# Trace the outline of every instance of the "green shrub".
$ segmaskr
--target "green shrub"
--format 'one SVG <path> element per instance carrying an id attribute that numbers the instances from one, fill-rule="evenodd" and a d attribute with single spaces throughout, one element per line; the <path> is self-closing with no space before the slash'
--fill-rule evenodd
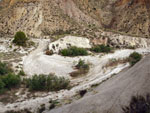
<path id="1" fill-rule="evenodd" d="M 7 89 L 11 89 L 9 88 L 15 87 L 20 84 L 21 80 L 19 75 L 16 75 L 12 73 L 12 69 L 10 68 L 9 67 L 6 63 L 4 63 L 0 62 L 0 76 L 1 74 L 0 79 L 0 93 L 5 93 L 3 92 Z"/>
<path id="2" fill-rule="evenodd" d="M 17 86 L 21 83 L 21 79 L 19 75 L 16 75 L 12 73 L 8 73 L 10 74 L 3 76 L 0 78 L 5 85 L 5 88 L 9 89 Z"/>
<path id="3" fill-rule="evenodd" d="M 37 76 L 39 75 L 35 75 L 30 79 L 28 79 L 27 84 L 31 91 L 32 90 L 45 90 L 46 82 L 46 76 L 42 75 Z"/>
<path id="4" fill-rule="evenodd" d="M 134 53 L 130 54 L 129 58 L 129 62 L 131 66 L 135 65 L 136 63 L 142 59 L 142 55 L 136 52 L 132 52 Z"/>
<path id="5" fill-rule="evenodd" d="M 77 77 L 82 75 L 88 73 L 89 69 L 89 64 L 86 64 L 85 61 L 80 59 L 78 62 L 78 64 L 74 67 L 78 70 L 76 71 L 74 71 L 70 73 L 70 76 L 73 77 Z"/>
<path id="6" fill-rule="evenodd" d="M 150 96 L 148 93 L 146 97 L 140 96 L 134 96 L 132 97 L 129 105 L 128 106 L 124 106 L 122 107 L 123 113 L 150 113 Z"/>
<path id="7" fill-rule="evenodd" d="M 0 94 L 3 93 L 5 86 L 4 82 L 0 79 Z"/>
<path id="8" fill-rule="evenodd" d="M 98 53 L 102 52 L 107 53 L 111 52 L 112 48 L 108 46 L 102 45 L 98 45 L 93 47 L 89 50 L 96 52 L 97 53 Z"/>
<path id="9" fill-rule="evenodd" d="M 20 70 L 18 74 L 18 75 L 25 76 L 26 75 L 24 71 L 22 70 Z"/>
<path id="10" fill-rule="evenodd" d="M 16 33 L 14 38 L 13 43 L 15 43 L 17 45 L 22 46 L 26 46 L 26 41 L 28 40 L 24 32 L 20 31 Z"/>
<path id="11" fill-rule="evenodd" d="M 6 63 L 2 63 L 0 60 L 0 75 L 4 75 L 9 73 L 12 72 L 12 71 Z"/>
<path id="12" fill-rule="evenodd" d="M 79 48 L 74 46 L 71 47 L 67 49 L 64 49 L 60 51 L 60 54 L 64 56 L 83 56 L 88 55 L 88 54 L 87 50 L 83 48 Z"/>
<path id="13" fill-rule="evenodd" d="M 70 81 L 69 80 L 64 78 L 65 77 L 58 77 L 52 74 L 48 74 L 50 75 L 41 75 L 37 76 L 39 75 L 34 75 L 33 77 L 26 80 L 27 82 L 27 88 L 28 86 L 30 90 L 41 91 L 57 91 L 62 89 L 66 89 L 69 88 Z"/>
<path id="14" fill-rule="evenodd" d="M 89 70 L 89 65 L 85 63 L 85 61 L 80 59 L 78 63 L 75 67 L 78 69 L 84 69 Z"/>

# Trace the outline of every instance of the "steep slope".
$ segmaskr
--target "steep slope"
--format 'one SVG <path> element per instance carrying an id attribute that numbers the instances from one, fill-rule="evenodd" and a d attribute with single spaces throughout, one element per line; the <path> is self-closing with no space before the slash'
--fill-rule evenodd
<path id="1" fill-rule="evenodd" d="M 146 93 L 150 93 L 150 86 L 149 88 L 150 82 L 149 83 L 150 78 L 150 55 L 148 56 L 138 63 L 133 67 L 126 71 L 126 70 L 108 80 L 102 84 L 97 87 L 94 91 L 90 93 L 86 96 L 79 100 L 73 103 L 48 112 L 45 113 L 122 113 L 122 111 L 121 109 L 123 105 L 128 105 L 128 104 L 130 100 L 133 95 L 145 95 Z"/>
<path id="2" fill-rule="evenodd" d="M 15 1 L 11 0 L 13 1 L 8 2 L 7 7 L 2 8 L 0 12 L 0 30 L 2 35 L 12 35 L 17 31 L 21 30 L 26 32 L 31 35 L 34 34 L 36 34 L 38 37 L 40 34 L 40 30 L 38 30 L 38 28 L 42 21 L 42 12 L 40 4 L 39 5 L 37 1 L 28 2 L 18 1 L 20 2 Z"/>
<path id="3" fill-rule="evenodd" d="M 74 0 L 79 7 L 81 9 L 87 13 L 93 18 L 100 23 L 102 28 L 109 30 L 117 31 L 130 34 L 141 36 L 149 37 L 150 35 L 150 0 L 96 0 L 92 1 L 88 0 Z"/>
<path id="4" fill-rule="evenodd" d="M 114 18 L 114 21 L 112 25 L 112 28 L 117 29 L 119 31 L 120 31 L 132 34 L 136 34 L 141 35 L 139 36 L 145 35 L 145 37 L 149 37 L 150 35 L 150 0 L 122 0 L 121 2 L 117 2 L 116 5 L 116 6 L 120 7 L 120 6 L 124 8 L 120 9 L 116 9 L 119 10 L 116 14 Z"/>
<path id="5" fill-rule="evenodd" d="M 0 33 L 2 36 L 7 34 L 12 36 L 16 31 L 21 30 L 25 31 L 28 35 L 37 37 L 42 36 L 49 36 L 55 34 L 64 34 L 68 33 L 80 35 L 85 35 L 91 29 L 93 33 L 97 32 L 96 30 L 100 28 L 104 30 L 109 30 L 117 32 L 121 32 L 127 34 L 140 36 L 145 37 L 150 37 L 150 0 L 52 0 L 54 1 L 48 0 L 2 0 L 0 3 Z"/>

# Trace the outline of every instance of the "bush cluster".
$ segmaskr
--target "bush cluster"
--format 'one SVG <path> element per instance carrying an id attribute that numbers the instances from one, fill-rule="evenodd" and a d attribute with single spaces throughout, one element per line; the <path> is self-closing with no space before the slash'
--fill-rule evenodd
<path id="1" fill-rule="evenodd" d="M 2 82 L 5 84 L 5 88 L 11 89 L 9 88 L 15 87 L 20 84 L 21 80 L 20 76 L 18 75 L 12 74 L 14 73 L 9 73 L 9 74 L 1 77 Z"/>
<path id="2" fill-rule="evenodd" d="M 78 62 L 78 63 L 75 67 L 78 69 L 82 69 L 89 70 L 89 65 L 85 63 L 85 61 L 80 59 Z"/>
<path id="3" fill-rule="evenodd" d="M 67 89 L 71 86 L 69 86 L 70 82 L 69 80 L 64 78 L 65 77 L 59 77 L 52 75 L 54 74 L 51 74 L 47 75 L 41 75 L 37 76 L 39 75 L 34 75 L 32 78 L 26 79 L 27 83 L 27 88 L 28 86 L 30 90 L 33 91 L 57 91 L 63 89 Z"/>
<path id="4" fill-rule="evenodd" d="M 78 64 L 74 67 L 78 70 L 71 73 L 70 72 L 70 76 L 75 77 L 81 76 L 82 75 L 88 73 L 90 66 L 89 68 L 89 64 L 86 64 L 85 61 L 80 59 L 78 62 Z"/>
<path id="5" fill-rule="evenodd" d="M 130 54 L 129 58 L 129 62 L 131 66 L 135 65 L 136 63 L 142 59 L 142 55 L 136 52 L 132 52 L 134 53 Z"/>
<path id="6" fill-rule="evenodd" d="M 58 77 L 53 74 L 45 75 L 35 75 L 31 78 L 23 79 L 26 81 L 22 81 L 20 76 L 25 76 L 25 74 L 22 69 L 18 74 L 14 74 L 11 69 L 7 66 L 7 64 L 0 62 L 0 92 L 1 94 L 5 92 L 6 90 L 19 86 L 21 83 L 26 85 L 31 91 L 57 91 L 62 89 L 66 89 L 70 88 L 70 82 L 69 80 L 64 78 L 65 77 Z"/>
<path id="7" fill-rule="evenodd" d="M 122 107 L 123 112 L 126 113 L 150 113 L 150 96 L 148 93 L 146 97 L 140 96 L 134 96 L 132 97 L 129 105 L 127 106 Z"/>
<path id="8" fill-rule="evenodd" d="M 112 48 L 108 46 L 106 46 L 102 44 L 103 45 L 97 45 L 91 48 L 90 50 L 95 52 L 98 53 L 102 52 L 107 53 L 111 52 L 112 50 Z"/>
<path id="9" fill-rule="evenodd" d="M 15 43 L 17 45 L 22 46 L 26 46 L 26 41 L 28 40 L 24 32 L 20 31 L 16 33 L 14 38 L 13 43 Z"/>
<path id="10" fill-rule="evenodd" d="M 10 73 L 6 75 L 0 77 L 0 93 L 1 93 L 6 90 L 9 89 L 13 88 L 19 85 L 20 85 L 21 81 L 21 79 L 19 75 L 16 75 L 12 73 Z"/>
<path id="11" fill-rule="evenodd" d="M 3 93 L 5 90 L 10 89 L 14 87 L 15 87 L 20 84 L 21 80 L 19 75 L 15 75 L 12 71 L 12 70 L 7 64 L 0 61 L 0 93 Z"/>
<path id="12" fill-rule="evenodd" d="M 67 49 L 62 49 L 60 52 L 61 55 L 66 56 L 83 56 L 88 55 L 88 54 L 87 50 L 83 48 L 80 48 L 73 46 L 71 47 L 70 47 Z"/>
<path id="13" fill-rule="evenodd" d="M 0 76 L 3 75 L 5 75 L 13 71 L 11 69 L 6 63 L 4 63 L 0 61 Z"/>

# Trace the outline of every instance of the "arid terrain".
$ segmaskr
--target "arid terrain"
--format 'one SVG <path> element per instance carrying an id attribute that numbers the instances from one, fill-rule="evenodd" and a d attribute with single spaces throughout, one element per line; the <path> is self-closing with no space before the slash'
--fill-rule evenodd
<path id="1" fill-rule="evenodd" d="M 150 93 L 149 85 L 150 65 L 150 0 L 0 0 L 0 113 L 129 113 L 127 112 L 123 112 L 123 106 L 129 105 L 132 96 L 139 95 L 145 96 L 145 95 Z"/>

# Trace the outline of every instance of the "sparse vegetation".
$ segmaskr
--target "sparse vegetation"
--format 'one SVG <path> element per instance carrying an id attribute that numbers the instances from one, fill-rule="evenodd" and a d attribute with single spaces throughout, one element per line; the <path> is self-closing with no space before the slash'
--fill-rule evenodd
<path id="1" fill-rule="evenodd" d="M 19 76 L 25 76 L 25 74 L 22 69 L 18 74 L 18 75 L 15 74 L 9 71 L 7 71 L 7 67 L 6 64 L 1 63 L 1 68 L 5 71 L 1 71 L 0 82 L 0 92 L 1 94 L 5 92 L 5 91 L 18 86 L 21 84 L 25 85 L 28 88 L 32 91 L 57 91 L 63 89 L 69 89 L 70 87 L 70 82 L 69 80 L 64 78 L 65 77 L 58 77 L 53 74 L 45 75 L 35 75 L 31 78 L 29 78 L 21 80 L 21 77 Z M 2 68 L 6 67 L 5 68 L 5 69 Z"/>
<path id="2" fill-rule="evenodd" d="M 20 85 L 21 81 L 20 76 L 18 75 L 12 74 L 14 73 L 10 73 L 6 75 L 0 77 L 0 92 L 1 94 L 5 92 L 3 91 L 7 91 L 5 90 L 13 88 L 15 87 L 19 85 Z"/>
<path id="3" fill-rule="evenodd" d="M 97 53 L 103 52 L 104 53 L 108 53 L 112 51 L 112 48 L 108 46 L 102 45 L 97 45 L 93 47 L 90 49 L 90 50 Z"/>
<path id="4" fill-rule="evenodd" d="M 55 108 L 57 104 L 58 104 L 60 103 L 56 100 L 52 100 L 48 103 L 50 103 L 50 107 L 49 108 L 50 110 Z"/>
<path id="5" fill-rule="evenodd" d="M 18 74 L 18 75 L 25 76 L 25 72 L 22 70 L 20 70 Z"/>
<path id="6" fill-rule="evenodd" d="M 79 48 L 74 46 L 71 47 L 67 49 L 64 49 L 60 51 L 60 54 L 64 56 L 73 56 L 71 57 L 78 56 L 84 56 L 88 55 L 88 54 L 87 50 L 83 48 Z"/>
<path id="7" fill-rule="evenodd" d="M 119 64 L 123 64 L 128 62 L 128 58 L 121 59 L 117 59 L 113 58 L 109 60 L 109 61 L 105 66 L 105 68 L 116 66 Z"/>
<path id="8" fill-rule="evenodd" d="M 71 73 L 70 72 L 70 76 L 75 77 L 77 77 L 84 74 L 88 73 L 90 66 L 89 68 L 89 64 L 85 63 L 85 61 L 80 59 L 78 62 L 78 64 L 74 67 L 78 70 Z"/>
<path id="9" fill-rule="evenodd" d="M 19 85 L 21 82 L 20 76 L 18 75 L 12 74 L 14 73 L 8 73 L 10 74 L 0 77 L 0 78 L 4 84 L 4 88 L 10 89 Z"/>
<path id="10" fill-rule="evenodd" d="M 89 65 L 85 63 L 85 61 L 80 59 L 78 62 L 78 63 L 75 67 L 78 69 L 82 69 L 89 70 Z"/>
<path id="11" fill-rule="evenodd" d="M 72 34 L 70 33 L 74 30 L 69 29 L 71 30 L 67 30 L 65 31 L 60 29 L 58 30 L 57 30 L 50 35 L 61 35 L 68 34 Z"/>
<path id="12" fill-rule="evenodd" d="M 123 113 L 150 113 L 150 94 L 146 94 L 148 95 L 146 97 L 140 96 L 134 96 L 132 97 L 129 105 L 127 106 L 122 107 Z"/>
<path id="13" fill-rule="evenodd" d="M 129 58 L 129 62 L 131 66 L 135 65 L 136 63 L 142 59 L 142 55 L 136 52 L 132 52 L 134 53 L 130 54 Z"/>
<path id="14" fill-rule="evenodd" d="M 4 92 L 5 88 L 5 86 L 4 82 L 0 79 L 0 94 Z"/>
<path id="15" fill-rule="evenodd" d="M 33 91 L 57 91 L 62 89 L 66 89 L 70 88 L 70 82 L 69 80 L 64 78 L 65 77 L 58 77 L 52 74 L 48 74 L 50 75 L 41 75 L 37 76 L 39 75 L 34 75 L 33 77 L 26 80 L 27 82 L 27 88 L 28 86 L 30 90 Z"/>
<path id="16" fill-rule="evenodd" d="M 26 41 L 28 40 L 24 32 L 20 31 L 16 33 L 14 38 L 13 43 L 15 43 L 17 45 L 22 46 L 26 46 Z"/>
<path id="17" fill-rule="evenodd" d="M 8 111 L 5 112 L 7 113 L 34 113 L 27 109 L 23 109 L 25 110 L 16 111 L 12 110 Z"/>
<path id="18" fill-rule="evenodd" d="M 136 47 L 134 46 L 130 46 L 126 48 L 130 49 L 136 49 Z"/>
<path id="19" fill-rule="evenodd" d="M 5 75 L 13 71 L 12 70 L 9 66 L 7 66 L 9 65 L 0 61 L 0 76 L 3 75 Z"/>
<path id="20" fill-rule="evenodd" d="M 19 75 L 15 75 L 12 70 L 8 65 L 8 64 L 1 62 L 0 63 L 0 92 L 1 94 L 5 92 L 7 89 L 11 89 L 11 88 L 15 87 L 20 84 L 21 80 Z"/>

